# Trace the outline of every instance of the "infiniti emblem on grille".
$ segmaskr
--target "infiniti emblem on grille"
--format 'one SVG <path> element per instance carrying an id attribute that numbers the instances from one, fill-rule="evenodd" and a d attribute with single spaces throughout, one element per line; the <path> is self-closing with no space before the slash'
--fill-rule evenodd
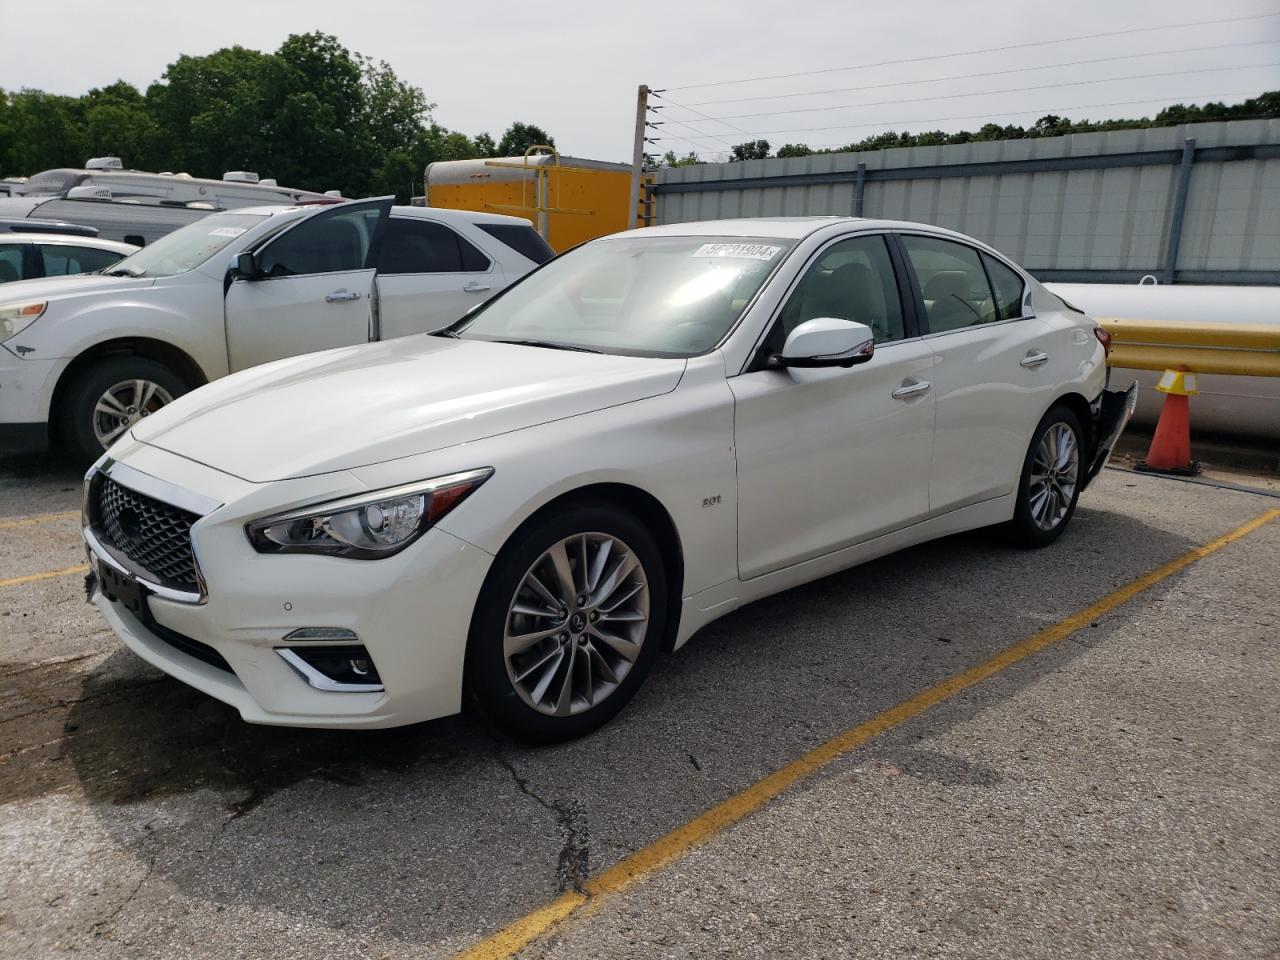
<path id="1" fill-rule="evenodd" d="M 136 539 L 141 534 L 141 517 L 133 508 L 125 507 L 119 511 L 116 517 L 116 521 L 123 536 L 130 540 Z"/>

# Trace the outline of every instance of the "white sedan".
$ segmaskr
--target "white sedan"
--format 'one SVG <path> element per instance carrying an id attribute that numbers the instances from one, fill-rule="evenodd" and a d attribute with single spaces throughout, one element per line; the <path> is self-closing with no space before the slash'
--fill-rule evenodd
<path id="1" fill-rule="evenodd" d="M 633 695 L 657 656 L 742 604 L 924 540 L 998 523 L 1027 546 L 1055 541 L 1131 413 L 1136 391 L 1104 391 L 1106 334 L 994 250 L 959 234 L 911 223 L 833 218 L 729 220 L 644 229 L 596 240 L 550 262 L 443 332 L 282 360 L 233 375 L 184 396 L 133 427 L 86 476 L 83 532 L 97 580 L 92 599 L 127 646 L 167 673 L 234 706 L 248 722 L 319 727 L 386 727 L 458 712 L 468 690 L 493 723 L 522 738 L 544 742 L 580 735 L 610 718 Z"/>

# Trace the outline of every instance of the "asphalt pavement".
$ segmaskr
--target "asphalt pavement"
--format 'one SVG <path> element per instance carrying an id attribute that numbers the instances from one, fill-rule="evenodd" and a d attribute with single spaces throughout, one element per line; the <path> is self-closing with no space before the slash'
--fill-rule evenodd
<path id="1" fill-rule="evenodd" d="M 610 726 L 579 742 L 536 750 L 500 739 L 468 715 L 381 733 L 313 732 L 248 726 L 230 709 L 161 675 L 120 646 L 84 599 L 76 471 L 44 459 L 0 459 L 0 956 L 126 958 L 511 956 L 542 957 L 1277 957 L 1280 941 L 1280 519 L 1266 524 L 1157 580 L 1072 633 L 909 716 L 900 705 L 1062 623 L 1136 579 L 1280 506 L 1274 497 L 1107 470 L 1085 496 L 1070 532 L 1053 548 L 1025 553 L 982 531 L 915 548 L 750 606 L 711 626 L 659 664 L 636 699 Z M 872 734 L 696 843 L 680 841 L 683 826 L 855 727 Z M 658 865 L 610 886 L 610 868 L 655 848 L 667 853 Z"/>

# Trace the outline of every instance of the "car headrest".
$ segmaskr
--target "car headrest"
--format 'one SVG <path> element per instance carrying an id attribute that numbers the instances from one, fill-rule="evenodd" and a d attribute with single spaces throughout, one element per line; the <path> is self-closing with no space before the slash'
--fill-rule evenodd
<path id="1" fill-rule="evenodd" d="M 965 272 L 960 270 L 941 271 L 933 275 L 925 285 L 923 289 L 924 299 L 932 301 L 945 300 L 954 297 L 966 300 L 971 296 L 971 290 L 968 278 Z"/>

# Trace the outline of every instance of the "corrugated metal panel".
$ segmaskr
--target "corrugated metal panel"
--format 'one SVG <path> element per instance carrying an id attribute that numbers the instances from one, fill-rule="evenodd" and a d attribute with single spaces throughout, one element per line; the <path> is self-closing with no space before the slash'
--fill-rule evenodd
<path id="1" fill-rule="evenodd" d="M 1073 135 L 1055 138 L 987 142 L 696 166 L 657 171 L 656 223 L 671 223 L 720 218 L 820 214 L 852 215 L 855 210 L 854 170 L 866 164 L 863 216 L 927 222 L 965 232 L 992 244 L 1034 270 L 1159 271 L 1165 260 L 1178 182 L 1178 165 L 1184 140 L 1194 137 L 1197 149 L 1280 145 L 1280 120 L 1255 120 Z M 1192 168 L 1177 268 L 1184 271 L 1280 271 L 1280 155 L 1258 159 L 1197 159 Z M 1165 151 L 1168 157 L 1144 158 L 1130 166 L 984 174 L 980 167 L 959 175 L 911 177 L 910 169 L 1023 161 L 1072 160 L 1121 154 L 1137 155 Z M 694 192 L 664 192 L 665 185 L 819 175 L 844 174 L 845 182 L 754 185 Z M 876 171 L 900 171 L 902 179 L 876 179 Z"/>

